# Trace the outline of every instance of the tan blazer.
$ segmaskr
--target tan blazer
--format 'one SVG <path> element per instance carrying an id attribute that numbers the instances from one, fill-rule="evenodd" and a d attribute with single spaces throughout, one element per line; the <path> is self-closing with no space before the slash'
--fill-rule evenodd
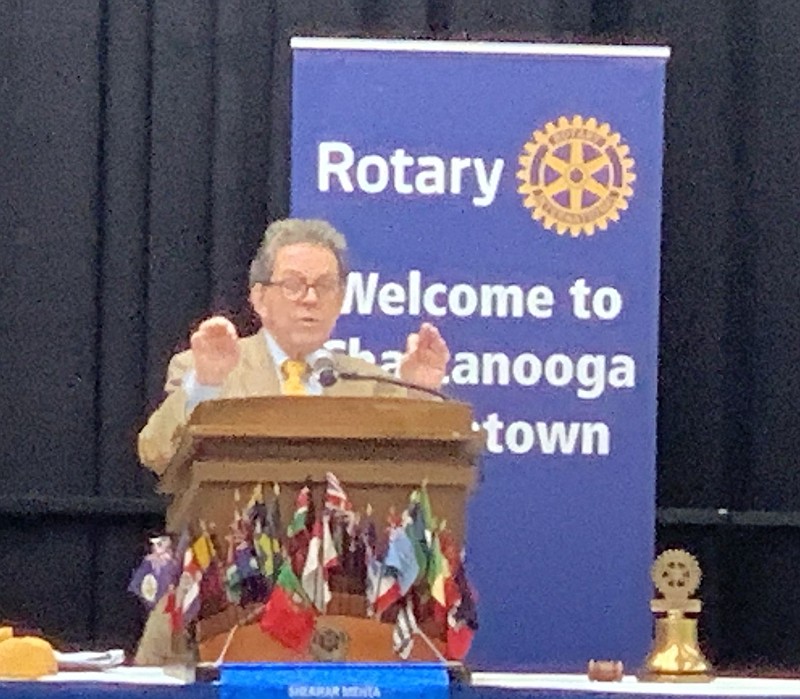
<path id="1" fill-rule="evenodd" d="M 169 364 L 165 388 L 168 395 L 156 411 L 152 415 L 138 436 L 138 450 L 140 461 L 159 475 L 163 473 L 179 445 L 182 430 L 187 422 L 186 405 L 187 397 L 182 385 L 184 375 L 194 366 L 192 352 L 188 350 L 173 356 Z M 240 339 L 240 360 L 220 389 L 219 398 L 236 398 L 277 395 L 282 392 L 277 369 L 267 347 L 263 333 Z M 323 390 L 323 395 L 338 396 L 406 396 L 408 392 L 400 387 L 369 381 L 339 381 L 331 387 Z M 365 361 L 347 356 L 337 356 L 337 362 L 342 370 L 367 375 L 386 375 L 380 368 Z"/>

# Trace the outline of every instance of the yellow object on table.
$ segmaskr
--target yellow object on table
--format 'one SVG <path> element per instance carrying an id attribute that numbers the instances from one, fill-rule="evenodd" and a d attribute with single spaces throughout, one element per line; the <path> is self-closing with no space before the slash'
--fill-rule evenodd
<path id="1" fill-rule="evenodd" d="M 50 643 L 43 639 L 29 636 L 13 637 L 13 630 L 9 627 L 0 627 L 0 678 L 23 679 L 35 679 L 43 676 L 58 674 L 58 665 L 54 651 Z"/>

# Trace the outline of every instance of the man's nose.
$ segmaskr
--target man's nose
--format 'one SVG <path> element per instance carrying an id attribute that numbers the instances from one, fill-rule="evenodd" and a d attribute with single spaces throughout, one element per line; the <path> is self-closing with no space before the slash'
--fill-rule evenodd
<path id="1" fill-rule="evenodd" d="M 302 298 L 301 301 L 305 304 L 311 305 L 319 302 L 319 295 L 315 287 L 311 285 L 307 285 L 305 294 Z"/>

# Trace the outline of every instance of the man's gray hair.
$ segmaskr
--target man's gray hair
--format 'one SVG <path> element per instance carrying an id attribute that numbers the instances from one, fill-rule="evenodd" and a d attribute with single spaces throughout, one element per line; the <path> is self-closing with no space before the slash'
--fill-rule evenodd
<path id="1" fill-rule="evenodd" d="M 275 221 L 267 227 L 257 253 L 250 266 L 249 283 L 251 288 L 257 283 L 268 283 L 271 279 L 278 250 L 289 245 L 305 243 L 321 246 L 331 251 L 337 259 L 341 281 L 345 282 L 348 272 L 346 238 L 328 222 L 320 219 L 284 219 Z"/>

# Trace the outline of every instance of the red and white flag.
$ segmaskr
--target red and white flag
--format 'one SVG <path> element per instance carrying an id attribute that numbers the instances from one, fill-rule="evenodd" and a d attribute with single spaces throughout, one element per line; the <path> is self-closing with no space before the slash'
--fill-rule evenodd
<path id="1" fill-rule="evenodd" d="M 314 524 L 301 577 L 301 583 L 304 591 L 316 609 L 323 613 L 332 597 L 327 578 L 327 573 L 322 563 L 323 531 L 322 525 L 318 519 Z"/>
<path id="2" fill-rule="evenodd" d="M 335 512 L 352 512 L 352 505 L 338 478 L 331 472 L 326 472 L 325 509 Z"/>
<path id="3" fill-rule="evenodd" d="M 339 565 L 339 557 L 335 545 L 331 530 L 330 521 L 330 516 L 327 512 L 323 515 L 322 522 L 322 565 L 327 577 L 328 572 Z"/>

